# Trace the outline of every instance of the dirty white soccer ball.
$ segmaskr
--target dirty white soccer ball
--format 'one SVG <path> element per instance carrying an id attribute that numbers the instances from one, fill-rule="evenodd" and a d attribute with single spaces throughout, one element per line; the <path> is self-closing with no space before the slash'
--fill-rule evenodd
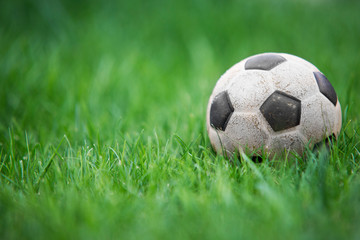
<path id="1" fill-rule="evenodd" d="M 329 81 L 315 66 L 301 58 L 289 54 L 277 53 L 263 53 L 245 59 L 236 64 L 223 74 L 217 83 L 210 97 L 207 110 L 207 129 L 212 146 L 217 153 L 228 155 L 243 152 L 248 155 L 255 156 L 263 153 L 264 151 L 272 156 L 278 156 L 291 151 L 302 154 L 307 144 L 311 147 L 329 137 L 337 137 L 341 128 L 341 108 L 335 90 Z"/>

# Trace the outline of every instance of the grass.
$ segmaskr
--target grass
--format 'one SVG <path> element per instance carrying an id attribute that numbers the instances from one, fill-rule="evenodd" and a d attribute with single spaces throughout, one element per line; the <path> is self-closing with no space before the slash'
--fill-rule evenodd
<path id="1" fill-rule="evenodd" d="M 244 239 L 358 239 L 360 235 L 360 184 L 359 123 L 360 55 L 360 23 L 358 14 L 360 5 L 357 1 L 230 1 L 223 3 L 212 1 L 86 1 L 9 1 L 1 3 L 0 18 L 0 239 Z M 211 150 L 205 127 L 205 114 L 208 98 L 219 76 L 233 64 L 250 55 L 267 51 L 286 52 L 300 56 L 310 61 L 326 74 L 336 89 L 343 111 L 343 128 L 338 140 L 327 153 L 313 154 L 292 164 L 282 158 L 257 164 L 244 157 L 242 162 L 231 163 Z"/>

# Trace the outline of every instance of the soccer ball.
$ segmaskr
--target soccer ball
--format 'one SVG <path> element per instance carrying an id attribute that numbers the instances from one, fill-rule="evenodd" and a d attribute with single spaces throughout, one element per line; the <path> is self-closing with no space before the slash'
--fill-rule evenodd
<path id="1" fill-rule="evenodd" d="M 207 110 L 207 129 L 211 144 L 216 152 L 229 156 L 235 153 L 244 153 L 250 156 L 257 156 L 267 152 L 270 156 L 279 156 L 285 153 L 293 152 L 302 155 L 306 146 L 312 147 L 316 144 L 330 137 L 337 137 L 341 128 L 341 107 L 335 91 L 328 79 L 313 65 L 305 60 L 290 54 L 278 53 L 263 53 L 245 59 L 236 64 L 224 73 L 218 81 L 210 97 Z"/>

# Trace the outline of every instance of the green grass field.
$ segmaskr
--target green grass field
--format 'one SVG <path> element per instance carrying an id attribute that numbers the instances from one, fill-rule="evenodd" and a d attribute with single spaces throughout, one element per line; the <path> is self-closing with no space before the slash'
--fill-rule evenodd
<path id="1" fill-rule="evenodd" d="M 360 95 L 360 2 L 334 0 L 222 1 L 189 0 L 177 1 L 99 1 L 16 0 L 1 1 L 0 14 L 0 239 L 360 239 L 360 162 L 359 109 Z M 247 56 L 268 51 L 290 53 L 307 59 L 325 73 L 336 89 L 343 110 L 343 127 L 338 141 L 334 143 L 329 152 L 321 152 L 318 156 L 308 152 L 308 158 L 292 163 L 279 159 L 256 164 L 245 159 L 231 163 L 213 152 L 206 133 L 205 114 L 208 99 L 217 80 L 226 69 Z"/>

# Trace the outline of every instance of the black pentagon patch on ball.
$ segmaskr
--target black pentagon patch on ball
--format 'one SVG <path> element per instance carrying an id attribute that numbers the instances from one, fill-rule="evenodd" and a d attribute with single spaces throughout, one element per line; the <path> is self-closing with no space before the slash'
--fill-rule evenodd
<path id="1" fill-rule="evenodd" d="M 326 97 L 336 106 L 337 100 L 337 96 L 335 91 L 332 85 L 325 75 L 320 72 L 314 72 L 314 75 L 318 85 L 320 92 Z"/>
<path id="2" fill-rule="evenodd" d="M 250 69 L 257 70 L 265 70 L 269 71 L 283 62 L 287 61 L 286 60 L 285 58 L 279 55 L 275 54 L 261 54 L 263 55 L 255 56 L 247 60 L 245 64 L 245 70 L 252 70 Z"/>
<path id="3" fill-rule="evenodd" d="M 301 101 L 298 99 L 283 92 L 279 91 L 276 91 L 270 95 L 262 105 L 260 108 L 261 112 L 274 131 L 279 131 L 294 127 L 300 124 L 301 112 Z"/>
<path id="4" fill-rule="evenodd" d="M 228 122 L 234 110 L 234 109 L 232 105 L 227 92 L 225 91 L 224 91 L 215 96 L 215 97 L 212 103 L 210 111 L 210 124 L 213 128 L 225 131 Z"/>

